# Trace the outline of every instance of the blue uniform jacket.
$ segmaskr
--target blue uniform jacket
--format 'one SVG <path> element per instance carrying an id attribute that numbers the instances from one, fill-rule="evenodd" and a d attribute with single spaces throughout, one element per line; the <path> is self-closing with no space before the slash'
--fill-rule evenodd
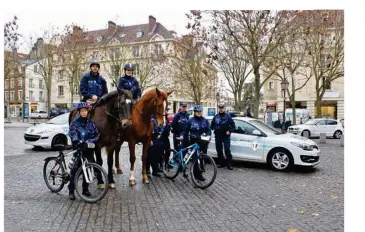
<path id="1" fill-rule="evenodd" d="M 107 85 L 105 80 L 100 74 L 98 75 L 94 75 L 90 72 L 87 72 L 81 79 L 80 84 L 80 88 L 81 96 L 82 94 L 84 100 L 90 99 L 94 95 L 98 96 L 99 98 L 108 93 Z"/>
<path id="2" fill-rule="evenodd" d="M 92 143 L 96 143 L 99 138 L 99 134 L 94 122 L 92 120 L 80 117 L 78 117 L 78 118 L 71 122 L 71 124 L 69 128 L 69 135 L 73 144 L 76 144 L 81 141 L 86 142 Z"/>
<path id="3" fill-rule="evenodd" d="M 211 135 L 211 131 L 209 123 L 204 117 L 195 117 L 195 116 L 189 120 L 187 126 L 186 130 L 186 134 L 190 134 L 193 139 L 198 137 L 202 135 L 204 133 L 209 136 Z"/>
<path id="4" fill-rule="evenodd" d="M 133 95 L 133 99 L 135 100 L 141 98 L 141 89 L 138 82 L 133 76 L 129 77 L 125 76 L 121 76 L 118 83 L 118 88 L 120 89 L 132 91 L 134 92 Z"/>
<path id="5" fill-rule="evenodd" d="M 189 116 L 187 112 L 183 112 L 179 111 L 179 112 L 175 114 L 173 121 L 171 124 L 171 127 L 175 137 L 180 137 L 182 134 L 186 129 L 188 124 L 189 118 Z"/>
<path id="6" fill-rule="evenodd" d="M 216 115 L 215 115 L 211 123 L 211 129 L 215 131 L 214 132 L 215 134 L 219 133 L 220 134 L 224 134 L 228 131 L 232 133 L 233 132 L 235 128 L 235 124 L 231 116 L 226 113 L 220 113 Z"/>

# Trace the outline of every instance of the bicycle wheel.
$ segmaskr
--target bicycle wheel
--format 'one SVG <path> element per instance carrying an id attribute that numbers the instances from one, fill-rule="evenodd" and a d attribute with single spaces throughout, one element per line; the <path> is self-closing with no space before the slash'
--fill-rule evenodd
<path id="1" fill-rule="evenodd" d="M 166 178 L 171 179 L 175 179 L 179 174 L 179 169 L 181 168 L 181 164 L 179 160 L 178 161 L 178 156 L 177 151 L 173 149 L 169 149 L 168 153 L 169 155 L 169 157 L 164 157 L 163 162 L 163 172 Z"/>
<path id="2" fill-rule="evenodd" d="M 98 181 L 101 180 L 104 182 L 105 186 L 108 186 L 108 180 L 107 175 L 105 171 L 100 165 L 93 163 L 88 163 L 86 166 L 86 170 L 88 179 L 90 179 L 90 183 L 88 184 L 86 183 L 84 173 L 82 167 L 80 167 L 77 171 L 75 175 L 75 180 L 74 182 L 76 191 L 80 198 L 86 202 L 90 203 L 94 203 L 103 199 L 107 192 L 108 192 L 108 188 L 106 187 L 102 189 L 98 189 Z M 83 191 L 85 190 L 85 186 L 91 195 L 89 196 L 84 195 Z"/>
<path id="3" fill-rule="evenodd" d="M 190 172 L 192 181 L 194 185 L 202 189 L 203 189 L 207 188 L 213 184 L 216 178 L 217 171 L 217 167 L 213 159 L 209 156 L 205 154 L 201 154 L 200 159 L 198 160 L 196 159 L 192 164 Z"/>
<path id="4" fill-rule="evenodd" d="M 48 188 L 53 192 L 58 192 L 63 189 L 65 182 L 64 184 L 63 178 L 62 176 L 65 171 L 64 168 L 61 163 L 58 163 L 58 161 L 57 157 L 52 157 L 48 159 L 46 159 L 43 169 L 43 174 L 44 180 Z"/>

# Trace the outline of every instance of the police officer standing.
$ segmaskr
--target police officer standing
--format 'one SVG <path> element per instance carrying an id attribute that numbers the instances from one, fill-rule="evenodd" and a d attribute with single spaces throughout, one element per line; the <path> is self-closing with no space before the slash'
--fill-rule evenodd
<path id="1" fill-rule="evenodd" d="M 107 85 L 105 79 L 101 76 L 99 72 L 100 68 L 100 64 L 97 60 L 93 60 L 90 64 L 90 72 L 86 73 L 81 79 L 80 84 L 80 92 L 83 97 L 81 101 L 86 102 L 87 100 L 91 100 L 94 102 L 99 98 L 108 93 Z"/>
<path id="2" fill-rule="evenodd" d="M 173 138 L 174 148 L 177 152 L 178 151 L 183 147 L 187 146 L 188 144 L 188 139 L 184 134 L 185 131 L 187 127 L 187 124 L 189 120 L 189 116 L 187 112 L 187 105 L 184 101 L 180 103 L 180 108 L 179 112 L 175 114 L 173 121 L 171 124 L 172 132 L 174 134 Z M 182 138 L 182 146 L 179 146 L 179 142 L 178 138 Z"/>
<path id="3" fill-rule="evenodd" d="M 225 112 L 225 108 L 224 104 L 219 104 L 219 113 L 213 117 L 211 124 L 211 129 L 214 130 L 215 138 L 216 149 L 220 163 L 219 169 L 220 168 L 227 166 L 228 169 L 233 170 L 233 169 L 231 165 L 232 157 L 230 149 L 230 136 L 233 131 L 235 128 L 235 124 L 230 115 Z M 226 158 L 226 160 L 224 160 L 223 153 L 223 146 L 221 145 L 224 145 L 224 149 Z"/>

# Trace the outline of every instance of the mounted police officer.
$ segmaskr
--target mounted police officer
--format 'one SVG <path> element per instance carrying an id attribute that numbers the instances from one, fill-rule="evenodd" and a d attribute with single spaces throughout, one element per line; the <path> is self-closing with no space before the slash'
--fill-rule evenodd
<path id="1" fill-rule="evenodd" d="M 194 117 L 193 117 L 189 120 L 185 131 L 186 135 L 190 137 L 190 144 L 193 144 L 197 142 L 200 136 L 204 135 L 203 134 L 211 136 L 211 131 L 209 123 L 207 119 L 206 120 L 203 116 L 202 117 L 203 109 L 200 105 L 193 107 L 194 113 Z M 207 154 L 207 152 L 208 144 L 200 144 L 200 149 L 203 153 Z M 205 179 L 202 174 L 203 173 L 194 173 L 195 177 L 200 181 L 204 181 Z M 199 170 L 199 168 L 194 168 L 194 170 Z M 195 163 L 198 164 L 198 162 Z"/>
<path id="2" fill-rule="evenodd" d="M 80 92 L 83 97 L 81 101 L 85 102 L 88 100 L 95 102 L 104 95 L 108 93 L 107 84 L 105 80 L 100 74 L 99 72 L 100 68 L 100 64 L 97 60 L 93 60 L 90 64 L 89 66 L 90 68 L 90 72 L 86 73 L 81 79 L 80 84 Z"/>
<path id="3" fill-rule="evenodd" d="M 135 77 L 133 77 L 134 66 L 131 64 L 125 64 L 124 67 L 124 76 L 121 76 L 118 83 L 118 88 L 121 89 L 128 90 L 133 92 L 133 100 L 137 100 L 140 99 L 142 94 L 141 89 L 138 82 Z"/>
<path id="4" fill-rule="evenodd" d="M 71 122 L 69 129 L 69 135 L 71 139 L 73 148 L 74 150 L 80 148 L 82 152 L 84 157 L 90 162 L 95 163 L 94 154 L 94 150 L 87 148 L 87 143 L 96 143 L 99 138 L 99 134 L 97 128 L 92 120 L 87 118 L 88 112 L 88 105 L 86 102 L 82 102 L 75 105 L 78 111 L 79 111 L 80 117 Z M 80 164 L 75 164 L 78 155 L 76 152 L 70 162 L 69 166 L 71 170 L 70 181 L 68 188 L 69 188 L 69 196 L 70 200 L 75 200 L 74 189 L 75 189 L 74 182 L 74 176 Z M 82 194 L 86 196 L 92 196 L 88 190 L 88 185 L 84 179 L 82 186 L 83 190 Z"/>
<path id="5" fill-rule="evenodd" d="M 182 147 L 186 147 L 188 143 L 188 138 L 183 136 L 183 132 L 186 130 L 187 124 L 189 120 L 189 116 L 187 112 L 187 105 L 185 102 L 181 102 L 179 112 L 175 114 L 174 118 L 171 124 L 172 131 L 173 135 L 174 150 L 179 151 Z M 182 146 L 179 146 L 179 142 L 177 138 L 181 138 L 182 140 Z"/>
<path id="6" fill-rule="evenodd" d="M 225 108 L 224 104 L 219 104 L 219 113 L 213 117 L 211 124 L 211 129 L 214 130 L 215 138 L 216 150 L 220 161 L 220 165 L 219 168 L 221 168 L 227 166 L 228 169 L 233 170 L 232 166 L 231 165 L 232 157 L 230 149 L 230 136 L 232 132 L 233 132 L 235 128 L 235 124 L 230 115 L 225 112 Z M 223 144 L 224 146 L 224 150 L 226 158 L 226 160 L 224 160 L 223 153 Z"/>

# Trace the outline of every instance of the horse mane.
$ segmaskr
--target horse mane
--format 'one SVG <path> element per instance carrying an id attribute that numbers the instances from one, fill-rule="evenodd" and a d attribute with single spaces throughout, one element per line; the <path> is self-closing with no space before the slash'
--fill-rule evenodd
<path id="1" fill-rule="evenodd" d="M 123 92 L 124 95 L 126 95 L 126 99 L 132 99 L 132 95 L 130 91 L 120 90 L 115 90 L 111 92 L 110 92 L 99 99 L 98 104 L 102 106 L 110 102 L 111 101 L 115 101 L 117 98 L 119 94 L 119 91 Z"/>

